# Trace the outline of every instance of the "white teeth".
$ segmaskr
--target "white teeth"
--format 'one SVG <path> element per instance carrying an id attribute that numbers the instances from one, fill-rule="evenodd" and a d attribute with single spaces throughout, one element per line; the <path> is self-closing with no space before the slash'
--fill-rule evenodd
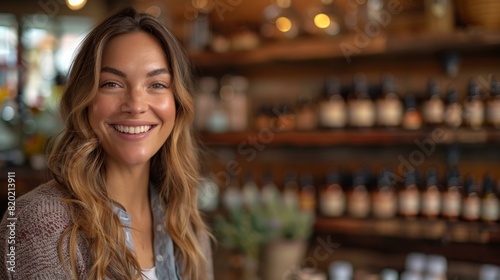
<path id="1" fill-rule="evenodd" d="M 133 134 L 137 134 L 146 132 L 150 130 L 152 126 L 151 125 L 141 126 L 129 126 L 117 125 L 112 126 L 118 131 L 124 133 Z"/>

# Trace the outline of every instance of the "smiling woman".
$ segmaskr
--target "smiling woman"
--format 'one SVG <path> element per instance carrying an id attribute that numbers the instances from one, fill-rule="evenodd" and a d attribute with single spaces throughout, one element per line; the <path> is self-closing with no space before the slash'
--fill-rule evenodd
<path id="1" fill-rule="evenodd" d="M 7 271 L 5 259 L 0 267 L 0 279 L 212 279 L 211 255 L 208 231 L 197 208 L 198 161 L 190 127 L 194 114 L 188 63 L 183 51 L 174 37 L 159 20 L 151 16 L 138 13 L 131 7 L 116 11 L 92 30 L 82 45 L 70 72 L 69 80 L 61 100 L 60 111 L 65 123 L 65 129 L 53 147 L 49 160 L 49 167 L 55 179 L 40 186 L 17 201 L 16 252 L 18 260 L 15 273 Z M 4 259 L 10 246 L 7 242 L 6 216 L 0 228 L 2 255 Z"/>
<path id="2" fill-rule="evenodd" d="M 174 125 L 176 109 L 173 92 L 171 86 L 171 76 L 168 70 L 169 66 L 161 46 L 154 37 L 143 32 L 135 32 L 117 36 L 110 41 L 104 50 L 103 54 L 102 67 L 100 72 L 97 95 L 89 109 L 89 119 L 91 127 L 98 136 L 104 149 L 109 156 L 107 160 L 107 165 L 116 164 L 135 165 L 148 163 L 149 159 L 158 151 L 170 134 Z"/>

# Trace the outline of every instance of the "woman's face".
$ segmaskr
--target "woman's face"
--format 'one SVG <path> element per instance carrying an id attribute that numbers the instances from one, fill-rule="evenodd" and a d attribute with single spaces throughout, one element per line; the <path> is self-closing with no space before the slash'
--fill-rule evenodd
<path id="1" fill-rule="evenodd" d="M 98 92 L 93 102 L 89 107 L 89 121 L 92 128 L 97 135 L 106 154 L 108 162 L 112 160 L 115 164 L 136 165 L 148 163 L 151 158 L 159 149 L 170 135 L 174 124 L 176 111 L 172 83 L 172 79 L 166 57 L 160 44 L 150 35 L 143 32 L 135 32 L 117 36 L 110 40 L 104 49 L 98 84 Z"/>

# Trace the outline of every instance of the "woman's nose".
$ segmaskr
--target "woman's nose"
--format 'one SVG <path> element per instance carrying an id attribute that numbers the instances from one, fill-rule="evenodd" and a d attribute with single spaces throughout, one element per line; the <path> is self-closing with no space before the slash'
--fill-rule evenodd
<path id="1" fill-rule="evenodd" d="M 140 114 L 145 112 L 148 110 L 147 95 L 142 89 L 132 89 L 127 92 L 126 97 L 123 103 L 122 107 L 122 111 L 132 114 Z"/>

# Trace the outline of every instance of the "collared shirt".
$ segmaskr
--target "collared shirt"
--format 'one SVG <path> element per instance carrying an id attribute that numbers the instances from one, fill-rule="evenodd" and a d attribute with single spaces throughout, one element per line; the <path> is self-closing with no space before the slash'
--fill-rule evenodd
<path id="1" fill-rule="evenodd" d="M 157 277 L 161 280 L 164 279 L 170 279 L 179 280 L 181 279 L 175 259 L 173 242 L 163 223 L 165 214 L 164 206 L 160 205 L 158 190 L 150 183 L 149 189 L 149 193 L 153 216 L 154 236 L 154 259 Z M 131 226 L 131 219 L 129 214 L 121 207 L 115 204 L 112 207 L 122 223 L 127 246 L 133 251 L 134 250 L 130 226 Z"/>

